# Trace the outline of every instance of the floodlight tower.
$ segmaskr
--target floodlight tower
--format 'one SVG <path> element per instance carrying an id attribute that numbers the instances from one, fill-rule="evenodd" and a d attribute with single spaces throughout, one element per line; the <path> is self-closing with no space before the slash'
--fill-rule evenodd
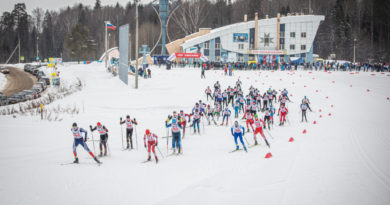
<path id="1" fill-rule="evenodd" d="M 161 25 L 161 31 L 159 39 L 155 46 L 150 50 L 153 51 L 161 40 L 161 55 L 167 55 L 165 44 L 166 46 L 167 30 L 167 24 L 172 14 L 179 6 L 179 2 L 176 0 L 154 0 L 151 4 L 153 7 L 156 13 L 158 14 Z M 158 8 L 158 13 L 157 10 L 157 6 Z"/>

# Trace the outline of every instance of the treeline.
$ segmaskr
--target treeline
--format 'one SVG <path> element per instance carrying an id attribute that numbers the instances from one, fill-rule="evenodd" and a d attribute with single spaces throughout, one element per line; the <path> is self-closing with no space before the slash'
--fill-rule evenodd
<path id="1" fill-rule="evenodd" d="M 388 61 L 390 54 L 390 1 L 374 0 L 311 0 L 311 11 L 309 7 L 309 0 L 180 0 L 180 5 L 169 20 L 168 29 L 168 42 L 192 33 L 203 27 L 215 28 L 234 23 L 243 21 L 243 16 L 248 13 L 248 20 L 252 20 L 256 11 L 262 19 L 267 15 L 274 18 L 278 12 L 285 15 L 289 13 L 311 13 L 326 16 L 325 21 L 321 24 L 315 40 L 314 52 L 323 57 L 327 57 L 332 53 L 336 54 L 337 59 L 353 60 L 353 46 L 356 45 L 356 53 L 357 61 L 365 62 L 369 59 L 380 61 Z M 100 0 L 96 0 L 95 6 L 86 6 L 81 3 L 54 11 L 45 10 L 36 7 L 31 13 L 27 13 L 25 4 L 21 3 L 17 4 L 11 12 L 3 12 L 0 21 L 0 62 L 5 62 L 20 40 L 21 44 L 21 54 L 28 61 L 34 60 L 38 49 L 40 59 L 51 57 L 63 57 L 64 61 L 74 60 L 97 60 L 104 51 L 104 21 L 108 21 L 117 26 L 129 23 L 133 48 L 131 52 L 134 60 L 135 6 L 135 1 L 129 1 L 124 7 L 118 3 L 114 6 L 102 6 Z M 152 48 L 156 43 L 160 34 L 160 24 L 159 19 L 152 5 L 139 5 L 140 39 L 140 45 L 145 44 Z M 110 31 L 109 43 L 110 47 L 118 46 L 118 31 Z M 153 53 L 159 55 L 161 47 L 157 46 Z M 11 58 L 11 62 L 17 62 L 17 56 Z"/>

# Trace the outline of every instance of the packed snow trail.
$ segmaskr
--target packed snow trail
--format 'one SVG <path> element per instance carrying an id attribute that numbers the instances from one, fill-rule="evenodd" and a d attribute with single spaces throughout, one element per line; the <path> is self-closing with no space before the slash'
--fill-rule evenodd
<path id="1" fill-rule="evenodd" d="M 389 178 L 390 174 L 389 156 L 390 132 L 387 126 L 390 102 L 387 98 L 390 78 L 384 74 L 361 73 L 352 75 L 347 72 L 306 72 L 236 71 L 233 77 L 224 76 L 222 71 L 206 71 L 206 79 L 200 80 L 200 70 L 179 68 L 169 71 L 153 68 L 152 79 L 141 79 L 139 91 L 125 85 L 105 71 L 102 64 L 85 65 L 66 65 L 60 68 L 62 81 L 70 82 L 80 78 L 85 84 L 84 89 L 48 106 L 58 106 L 77 105 L 82 112 L 77 115 L 64 115 L 61 122 L 40 121 L 38 116 L 0 116 L 1 141 L 0 148 L 0 204 L 7 204 L 210 204 L 377 204 L 388 204 L 390 200 Z M 223 88 L 234 84 L 239 76 L 243 82 L 243 91 L 246 92 L 251 84 L 263 92 L 271 86 L 277 90 L 287 88 L 293 103 L 288 103 L 290 124 L 280 127 L 275 124 L 271 133 L 274 139 L 269 138 L 273 158 L 264 159 L 268 149 L 260 139 L 261 145 L 248 149 L 248 153 L 243 152 L 227 153 L 235 148 L 234 140 L 230 133 L 230 127 L 205 125 L 206 133 L 199 135 L 190 135 L 188 130 L 182 142 L 184 155 L 161 158 L 159 163 L 140 163 L 148 157 L 143 145 L 143 135 L 146 128 L 159 135 L 159 146 L 164 155 L 166 144 L 166 130 L 164 121 L 173 110 L 189 112 L 199 99 L 206 100 L 204 91 L 207 86 L 211 86 L 218 80 Z M 112 155 L 101 158 L 103 165 L 98 167 L 90 156 L 79 147 L 78 152 L 80 164 L 73 166 L 61 166 L 60 164 L 73 161 L 72 147 L 73 139 L 70 129 L 73 122 L 85 129 L 99 121 L 109 129 L 109 144 Z M 139 122 L 137 130 L 139 148 L 131 151 L 121 151 L 122 147 L 119 118 L 128 114 Z M 310 99 L 313 112 L 308 112 L 308 123 L 301 123 L 300 101 L 306 94 Z M 244 135 L 253 144 L 253 132 Z M 293 136 L 294 142 L 287 142 Z M 275 123 L 280 119 L 275 115 Z M 130 76 L 129 82 L 134 82 Z"/>

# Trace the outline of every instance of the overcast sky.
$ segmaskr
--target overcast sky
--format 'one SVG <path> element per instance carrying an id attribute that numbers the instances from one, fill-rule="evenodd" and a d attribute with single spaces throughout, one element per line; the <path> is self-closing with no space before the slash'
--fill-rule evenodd
<path id="1" fill-rule="evenodd" d="M 36 8 L 39 7 L 44 9 L 55 10 L 69 6 L 73 6 L 74 4 L 82 2 L 84 6 L 85 5 L 89 5 L 93 6 L 95 4 L 96 0 L 0 0 L 0 17 L 4 11 L 12 11 L 16 3 L 25 3 L 27 8 L 28 13 L 31 14 L 31 11 Z M 123 6 L 125 6 L 129 0 L 101 0 L 102 5 L 114 5 L 118 2 Z M 153 0 L 151 0 L 140 0 L 143 2 L 149 2 Z"/>

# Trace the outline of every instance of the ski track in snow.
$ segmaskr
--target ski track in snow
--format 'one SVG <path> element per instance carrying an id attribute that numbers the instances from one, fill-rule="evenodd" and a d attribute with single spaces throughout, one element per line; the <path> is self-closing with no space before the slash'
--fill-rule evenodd
<path id="1" fill-rule="evenodd" d="M 371 76 L 369 72 L 351 75 L 347 72 L 334 72 L 330 73 L 297 71 L 292 72 L 252 71 L 236 71 L 234 77 L 223 76 L 223 71 L 206 71 L 207 80 L 200 80 L 200 70 L 191 68 L 187 69 L 176 68 L 170 71 L 153 67 L 151 79 L 145 80 L 141 78 L 139 91 L 132 89 L 133 77 L 129 76 L 130 86 L 126 86 L 105 71 L 102 64 L 66 65 L 60 68 L 63 83 L 75 82 L 79 77 L 85 84 L 83 90 L 53 103 L 50 107 L 72 104 L 82 109 L 79 115 L 63 115 L 63 122 L 41 122 L 34 116 L 18 116 L 14 119 L 9 116 L 0 116 L 1 137 L 3 141 L 0 145 L 0 165 L 2 169 L 0 176 L 0 204 L 129 204 L 236 204 L 390 204 L 389 153 L 388 149 L 390 133 L 386 125 L 390 111 L 388 107 L 390 101 L 385 101 L 390 78 L 381 75 Z M 239 76 L 242 81 L 245 94 L 252 83 L 263 92 L 270 86 L 278 91 L 286 87 L 293 96 L 289 96 L 293 102 L 288 104 L 289 113 L 288 122 L 282 127 L 278 126 L 278 116 L 274 117 L 275 124 L 271 130 L 272 138 L 265 132 L 272 149 L 268 149 L 258 135 L 260 145 L 243 152 L 227 153 L 234 148 L 233 138 L 230 134 L 230 127 L 234 118 L 229 119 L 229 126 L 217 126 L 200 123 L 201 135 L 191 133 L 191 128 L 186 127 L 186 136 L 182 141 L 184 154 L 179 156 L 167 156 L 164 121 L 169 113 L 183 109 L 187 114 L 199 99 L 206 101 L 204 90 L 218 79 L 223 89 L 234 84 Z M 74 161 L 71 152 L 72 138 L 69 125 L 75 121 L 85 129 L 99 121 L 109 129 L 110 156 L 102 157 L 103 165 L 95 166 L 90 156 L 79 146 L 78 150 L 80 165 L 60 165 Z M 140 147 L 131 151 L 122 151 L 120 118 L 129 114 L 139 122 L 135 136 Z M 141 163 L 147 157 L 143 145 L 143 132 L 147 127 L 159 136 L 159 146 L 164 155 L 159 162 Z M 305 95 L 310 98 L 313 112 L 308 112 L 308 123 L 301 123 L 300 100 Z M 98 152 L 98 145 L 90 140 L 86 143 L 92 151 Z M 245 135 L 250 144 L 254 143 L 252 131 Z M 269 150 L 274 157 L 263 159 Z M 372 108 L 368 112 L 361 108 L 368 105 Z M 288 142 L 290 137 L 294 137 L 295 142 Z M 99 138 L 95 131 L 93 139 Z M 238 121 L 246 127 L 245 121 Z M 303 129 L 307 130 L 307 134 L 302 134 Z M 24 195 L 16 197 L 21 191 Z M 313 125 L 314 119 L 319 124 Z"/>

